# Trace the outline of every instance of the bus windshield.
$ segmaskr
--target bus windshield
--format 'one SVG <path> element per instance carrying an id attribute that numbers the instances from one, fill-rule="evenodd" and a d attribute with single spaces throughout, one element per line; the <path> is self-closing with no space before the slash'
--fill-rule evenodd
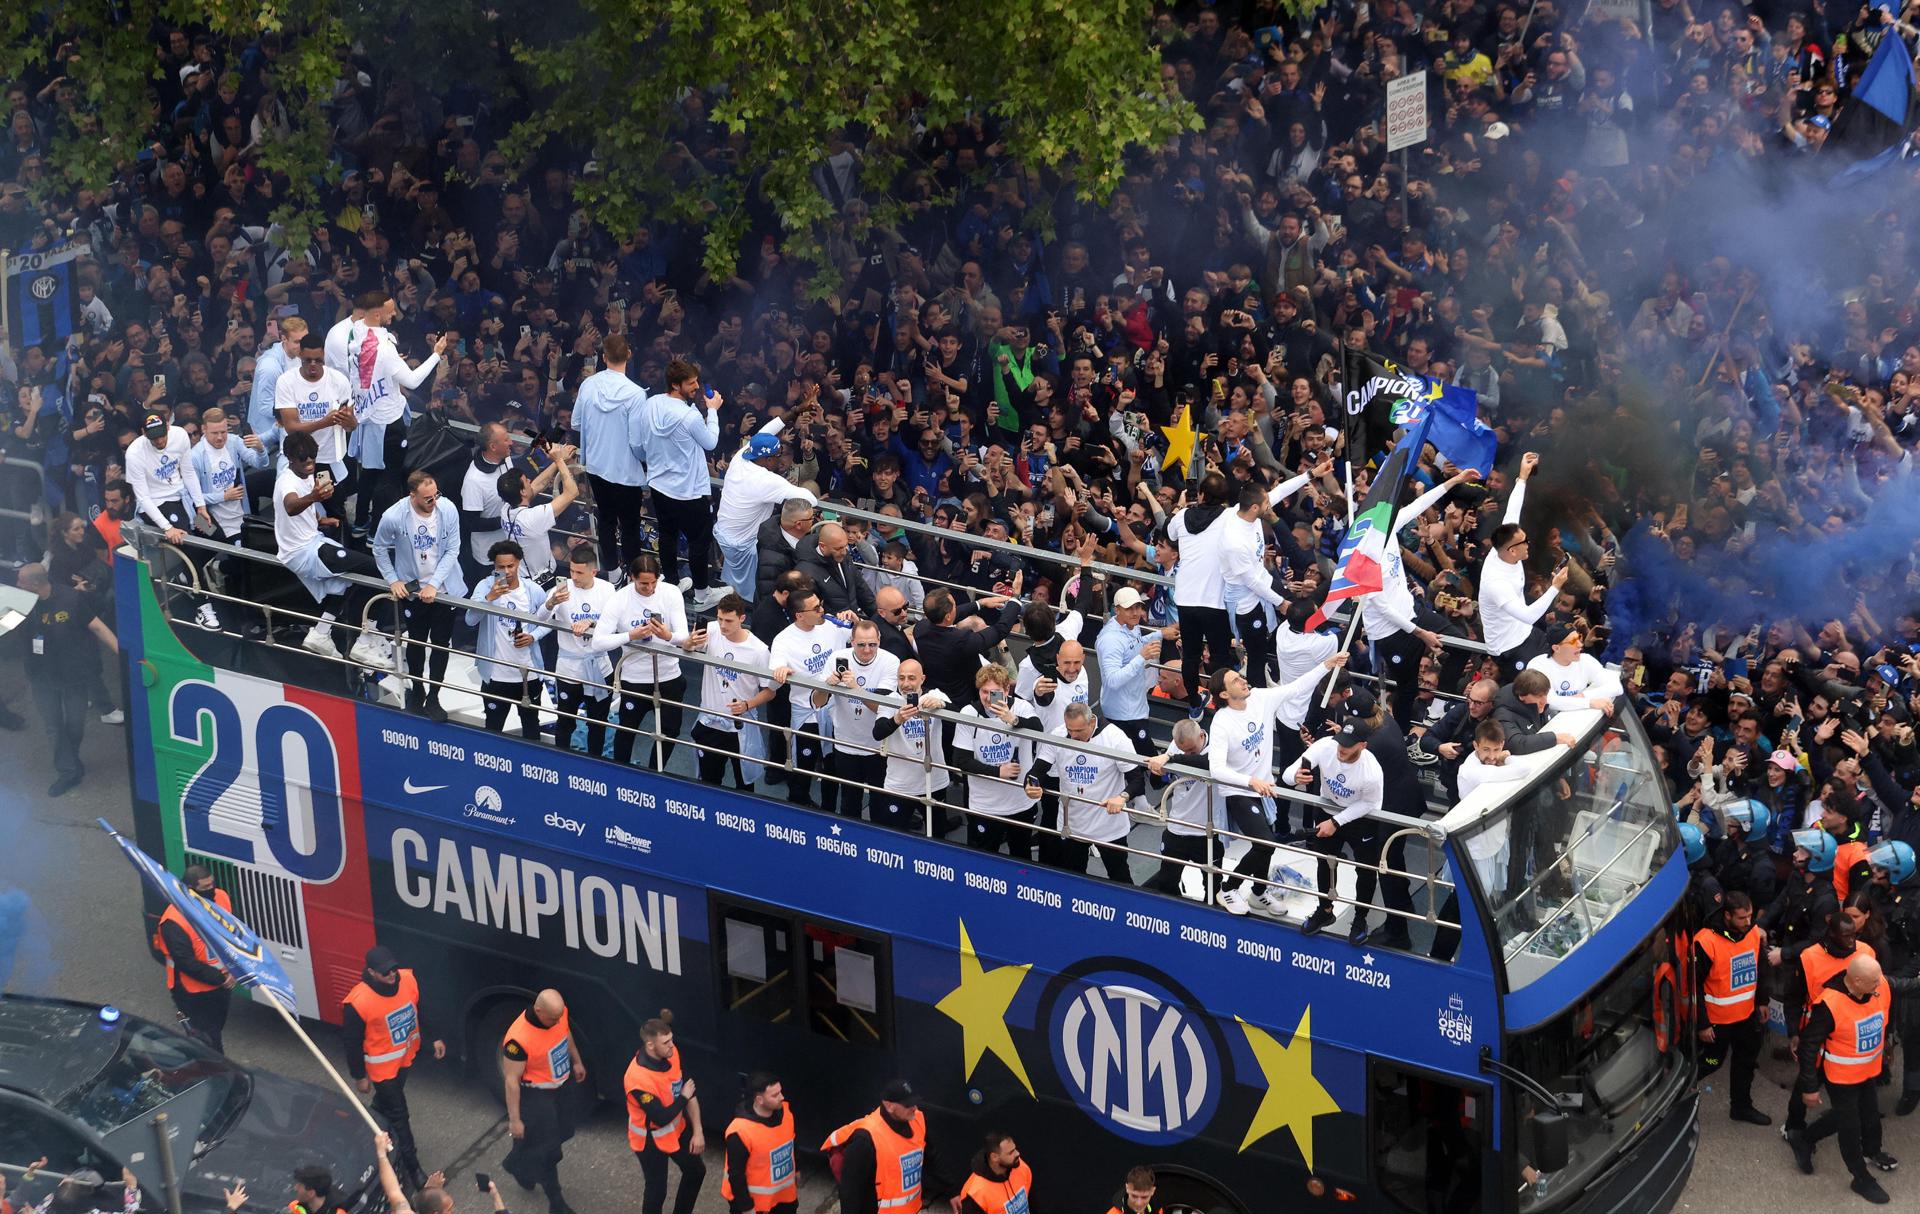
<path id="1" fill-rule="evenodd" d="M 1588 740 L 1562 753 L 1503 803 L 1460 831 L 1507 967 L 1508 990 L 1519 990 L 1541 977 L 1585 942 L 1648 883 L 1674 849 L 1678 837 L 1661 778 L 1638 722 L 1629 715 L 1608 723 Z"/>
<path id="2" fill-rule="evenodd" d="M 1558 1098 L 1569 1121 L 1569 1162 L 1562 1171 L 1541 1175 L 1524 1172 L 1520 1211 L 1545 1211 L 1584 1191 L 1608 1161 L 1626 1151 L 1643 1130 L 1651 1129 L 1691 1077 L 1690 1035 L 1681 1023 L 1681 980 L 1674 951 L 1679 910 L 1673 917 L 1588 995 L 1545 1024 L 1509 1039 L 1505 1061 L 1535 1079 Z M 1541 1110 L 1537 1096 L 1516 1087 L 1519 1166 L 1531 1169 L 1529 1125 Z"/>

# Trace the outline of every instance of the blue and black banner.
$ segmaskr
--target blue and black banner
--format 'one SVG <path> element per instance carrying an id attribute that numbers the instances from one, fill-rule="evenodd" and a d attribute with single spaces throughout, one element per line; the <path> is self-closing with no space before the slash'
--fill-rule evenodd
<path id="1" fill-rule="evenodd" d="M 64 341 L 79 328 L 81 309 L 74 272 L 77 259 L 91 254 L 87 244 L 72 244 L 54 251 L 13 254 L 7 257 L 4 274 L 8 327 L 20 347 Z"/>

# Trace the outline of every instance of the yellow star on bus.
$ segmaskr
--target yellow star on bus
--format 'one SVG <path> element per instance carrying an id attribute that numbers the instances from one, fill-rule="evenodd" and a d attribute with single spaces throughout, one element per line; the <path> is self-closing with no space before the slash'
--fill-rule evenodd
<path id="1" fill-rule="evenodd" d="M 1031 963 L 984 969 L 963 920 L 960 924 L 960 984 L 937 1003 L 937 1009 L 962 1027 L 966 1079 L 970 1080 L 984 1053 L 991 1053 L 1000 1059 L 1032 1096 L 1036 1092 L 1016 1049 L 1005 1016 L 1031 967 Z"/>
<path id="2" fill-rule="evenodd" d="M 1161 433 L 1166 437 L 1168 445 L 1160 467 L 1165 469 L 1179 463 L 1182 475 L 1191 477 L 1197 434 L 1190 420 L 1190 407 L 1184 406 L 1171 425 L 1159 427 Z"/>
<path id="3" fill-rule="evenodd" d="M 1270 1034 L 1242 1020 L 1238 1020 L 1268 1085 L 1239 1149 L 1242 1153 L 1252 1144 L 1281 1127 L 1289 1130 L 1310 1172 L 1314 1164 L 1313 1120 L 1318 1116 L 1340 1112 L 1340 1107 L 1313 1074 L 1309 1007 L 1304 1008 L 1289 1045 L 1281 1046 Z"/>

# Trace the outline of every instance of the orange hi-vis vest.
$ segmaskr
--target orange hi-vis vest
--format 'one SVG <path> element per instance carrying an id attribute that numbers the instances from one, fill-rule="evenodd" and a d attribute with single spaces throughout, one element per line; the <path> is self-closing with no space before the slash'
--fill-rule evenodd
<path id="1" fill-rule="evenodd" d="M 1023 1160 L 1012 1168 L 1004 1180 L 994 1181 L 976 1172 L 969 1175 L 962 1189 L 962 1197 L 971 1200 L 987 1214 L 1029 1214 L 1032 1173 L 1028 1164 Z"/>
<path id="2" fill-rule="evenodd" d="M 910 1123 L 910 1135 L 904 1137 L 893 1130 L 882 1113 L 877 1109 L 837 1130 L 822 1144 L 822 1151 L 842 1146 L 855 1131 L 866 1129 L 874 1143 L 876 1160 L 875 1179 L 878 1210 L 883 1214 L 917 1214 L 920 1209 L 926 1135 L 925 1115 L 916 1109 Z"/>
<path id="3" fill-rule="evenodd" d="M 570 1077 L 572 1066 L 569 1018 L 564 1010 L 554 1026 L 544 1027 L 534 1022 L 529 1009 L 516 1018 L 503 1039 L 503 1043 L 512 1042 L 518 1044 L 527 1057 L 521 1082 L 525 1086 L 543 1089 L 561 1088 Z"/>
<path id="4" fill-rule="evenodd" d="M 1856 953 L 1841 957 L 1834 957 L 1824 946 L 1817 943 L 1802 951 L 1800 958 L 1806 985 L 1807 997 L 1802 1017 L 1802 1024 L 1829 981 L 1845 969 L 1854 955 L 1876 956 L 1873 948 L 1863 941 L 1856 941 Z"/>
<path id="5" fill-rule="evenodd" d="M 1711 961 L 1711 967 L 1704 979 L 1704 996 L 1707 1022 L 1714 1025 L 1737 1024 L 1751 1018 L 1756 1005 L 1760 954 L 1760 933 L 1750 928 L 1741 940 L 1735 941 L 1718 931 L 1702 929 L 1695 933 L 1694 943 Z"/>
<path id="6" fill-rule="evenodd" d="M 1858 840 L 1839 842 L 1832 872 L 1832 879 L 1837 897 L 1843 907 L 1848 899 L 1852 870 L 1868 860 L 1869 849 L 1866 843 Z"/>
<path id="7" fill-rule="evenodd" d="M 644 1105 L 632 1094 L 636 1089 L 645 1092 L 663 1107 L 679 1100 L 683 1079 L 680 1055 L 676 1048 L 661 1071 L 641 1064 L 638 1057 L 630 1061 L 623 1083 L 629 1119 L 627 1128 L 630 1147 L 637 1152 L 652 1146 L 670 1154 L 679 1151 L 687 1121 L 684 1109 L 665 1125 L 650 1128 Z"/>
<path id="8" fill-rule="evenodd" d="M 356 1012 L 364 1024 L 363 1056 L 367 1077 L 376 1083 L 390 1080 L 415 1060 L 420 1044 L 417 982 L 412 971 L 404 968 L 397 971 L 397 991 L 391 995 L 382 995 L 364 981 L 356 984 L 342 1002 Z"/>
<path id="9" fill-rule="evenodd" d="M 1831 988 L 1823 992 L 1819 1000 L 1830 1010 L 1835 1026 L 1822 1049 L 1822 1067 L 1829 1083 L 1856 1084 L 1872 1081 L 1880 1075 L 1891 1002 L 1891 988 L 1883 981 L 1865 1003 L 1859 1002 L 1849 993 Z"/>
<path id="10" fill-rule="evenodd" d="M 179 926 L 189 938 L 196 960 L 219 967 L 219 962 L 211 954 L 204 940 L 177 908 L 170 904 L 159 920 L 162 926 L 170 922 Z M 170 956 L 165 965 L 168 989 L 180 988 L 189 993 L 202 993 L 222 988 L 192 978 L 177 970 Z M 226 890 L 215 888 L 212 901 L 228 914 L 232 913 L 231 899 Z M 165 953 L 165 943 L 158 926 L 152 941 L 156 949 Z"/>
<path id="11" fill-rule="evenodd" d="M 779 1204 L 797 1202 L 797 1175 L 795 1167 L 795 1138 L 793 1118 L 789 1104 L 783 1100 L 779 1124 L 772 1126 L 750 1117 L 738 1116 L 729 1123 L 725 1133 L 740 1139 L 748 1154 L 745 1169 L 748 1195 L 756 1214 L 765 1214 Z M 734 1199 L 731 1175 L 723 1172 L 721 1191 L 723 1198 L 731 1203 Z"/>

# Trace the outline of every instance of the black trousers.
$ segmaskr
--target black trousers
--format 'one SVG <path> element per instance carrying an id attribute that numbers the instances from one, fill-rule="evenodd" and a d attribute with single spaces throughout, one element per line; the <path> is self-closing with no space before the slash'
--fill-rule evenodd
<path id="1" fill-rule="evenodd" d="M 571 1086 L 549 1089 L 533 1087 L 523 1084 L 520 1089 L 520 1112 L 525 1136 L 514 1141 L 502 1164 L 503 1169 L 524 1185 L 542 1187 L 551 1202 L 560 1192 L 560 1182 L 557 1169 L 563 1157 L 563 1146 L 575 1133 Z"/>
<path id="2" fill-rule="evenodd" d="M 1257 841 L 1248 847 L 1232 871 L 1240 876 L 1255 879 L 1263 890 L 1269 882 L 1274 850 L 1271 845 L 1276 837 L 1262 810 L 1259 798 L 1248 796 L 1226 796 L 1223 802 L 1231 831 Z"/>
<path id="3" fill-rule="evenodd" d="M 1224 607 L 1179 605 L 1177 609 L 1179 618 L 1182 676 L 1187 687 L 1189 704 L 1197 706 L 1206 702 L 1205 677 L 1211 670 L 1234 665 L 1231 634 L 1228 614 Z M 1203 648 L 1207 668 L 1203 670 Z"/>
<path id="4" fill-rule="evenodd" d="M 232 1001 L 232 990 L 222 988 L 201 992 L 188 992 L 181 986 L 174 986 L 170 992 L 175 1008 L 185 1017 L 189 1031 L 203 1039 L 217 1051 L 224 1054 L 223 1033 Z"/>
<path id="5" fill-rule="evenodd" d="M 1323 857 L 1317 864 L 1317 887 L 1321 895 L 1319 911 L 1332 910 L 1333 904 L 1328 895 L 1335 890 L 1337 880 L 1333 860 L 1343 851 L 1356 859 L 1361 859 L 1365 841 L 1354 823 L 1336 827 L 1332 835 L 1322 838 L 1316 834 L 1309 837 L 1309 847 Z M 1372 898 L 1372 875 L 1362 870 L 1356 883 L 1356 900 L 1364 903 Z M 1363 882 L 1364 893 L 1360 887 Z"/>
<path id="6" fill-rule="evenodd" d="M 391 1132 L 393 1143 L 403 1167 L 413 1172 L 422 1172 L 410 1121 L 410 1112 L 406 1097 L 405 1088 L 410 1067 L 403 1066 L 392 1079 L 373 1082 L 372 1109 L 385 1117 Z"/>
<path id="7" fill-rule="evenodd" d="M 1144 888 L 1170 894 L 1179 894 L 1181 876 L 1186 865 L 1192 864 L 1213 866 L 1216 862 L 1207 835 L 1181 835 L 1165 829 L 1162 840 L 1163 860 L 1157 869 L 1143 884 Z"/>
<path id="8" fill-rule="evenodd" d="M 428 702 L 437 703 L 449 662 L 455 615 L 452 605 L 438 600 L 427 604 L 416 597 L 401 605 L 401 622 L 407 640 L 413 642 L 405 647 L 405 666 L 411 678 L 407 693 L 407 706 L 416 712 Z M 431 682 L 418 682 L 424 672 Z"/>
<path id="9" fill-rule="evenodd" d="M 714 729 L 696 720 L 691 733 L 692 741 L 698 745 L 696 764 L 700 782 L 719 788 L 728 767 L 732 768 L 736 785 L 739 789 L 747 789 L 749 784 L 745 777 L 740 752 L 741 736 L 739 732 Z"/>
<path id="10" fill-rule="evenodd" d="M 1085 848 L 1091 847 L 1101 864 L 1108 879 L 1126 885 L 1133 885 L 1128 853 L 1121 847 L 1115 844 L 1085 841 L 1077 839 L 1066 840 L 1068 859 L 1067 867 L 1072 871 L 1085 873 L 1087 868 Z"/>
<path id="11" fill-rule="evenodd" d="M 991 816 L 981 813 L 971 814 L 965 842 L 976 849 L 988 852 L 999 852 L 1004 845 L 1012 858 L 1024 861 L 1031 857 L 1035 836 L 1031 828 L 1038 818 L 1038 805 L 1024 811 L 1003 816 Z"/>
<path id="12" fill-rule="evenodd" d="M 1412 632 L 1394 632 L 1373 640 L 1373 646 L 1379 659 L 1376 675 L 1392 684 L 1390 690 L 1383 686 L 1382 694 L 1390 694 L 1391 712 L 1403 730 L 1410 727 L 1419 693 L 1419 669 L 1421 660 L 1427 651 L 1425 644 Z"/>
<path id="13" fill-rule="evenodd" d="M 613 699 L 611 693 L 597 697 L 589 693 L 586 684 L 562 679 L 555 679 L 556 705 L 560 718 L 555 744 L 564 750 L 571 750 L 575 724 L 584 716 L 587 721 L 587 754 L 597 758 L 602 756 Z"/>
<path id="14" fill-rule="evenodd" d="M 1275 648 L 1272 630 L 1267 621 L 1264 609 L 1257 608 L 1235 617 L 1239 637 L 1247 653 L 1246 678 L 1253 687 L 1266 687 L 1273 683 Z"/>
<path id="15" fill-rule="evenodd" d="M 1146 756 L 1151 756 L 1159 753 L 1153 744 L 1149 727 L 1150 723 L 1148 719 L 1127 720 L 1109 718 L 1107 723 L 1121 729 L 1126 735 L 1136 753 Z"/>
<path id="16" fill-rule="evenodd" d="M 1764 1040 L 1764 1021 L 1750 1017 L 1736 1023 L 1713 1025 L 1714 1040 L 1702 1043 L 1701 1076 L 1717 1070 L 1730 1059 L 1728 1090 L 1731 1109 L 1738 1110 L 1752 1108 L 1751 1087 Z"/>
<path id="17" fill-rule="evenodd" d="M 655 490 L 652 498 L 659 535 L 659 558 L 664 579 L 672 584 L 679 579 L 679 541 L 684 538 L 695 591 L 711 586 L 711 561 L 713 514 L 710 496 L 691 499 L 674 499 Z"/>
<path id="18" fill-rule="evenodd" d="M 1865 1157 L 1879 1154 L 1882 1149 L 1882 1128 L 1878 1100 L 1878 1084 L 1876 1079 L 1854 1084 L 1836 1083 L 1829 1079 L 1826 1084 L 1831 1107 L 1806 1129 L 1806 1138 L 1812 1144 L 1831 1136 L 1837 1136 L 1842 1157 L 1854 1179 L 1870 1178 Z M 1800 1103 L 1796 1093 L 1795 1102 Z"/>
<path id="19" fill-rule="evenodd" d="M 878 754 L 845 751 L 837 747 L 826 758 L 828 771 L 842 779 L 873 787 L 879 787 L 884 779 L 885 757 Z M 822 779 L 821 801 L 822 807 L 843 817 L 860 819 L 869 794 L 866 789 L 849 784 Z"/>
<path id="20" fill-rule="evenodd" d="M 379 518 L 387 508 L 404 495 L 408 471 L 404 466 L 407 423 L 404 416 L 386 426 L 382 448 L 382 461 L 386 467 L 376 469 L 362 467 L 359 472 L 359 483 L 352 525 L 359 531 L 367 530 L 371 521 Z"/>
<path id="21" fill-rule="evenodd" d="M 1299 728 L 1290 728 L 1283 722 L 1275 721 L 1274 769 L 1276 773 L 1286 770 L 1304 753 L 1309 743 L 1301 737 Z M 1283 796 L 1274 797 L 1276 809 L 1274 827 L 1275 838 L 1292 833 L 1294 812 L 1299 811 L 1301 821 L 1305 823 L 1309 811 L 1306 806 L 1298 804 Z"/>
<path id="22" fill-rule="evenodd" d="M 812 789 L 814 781 L 822 769 L 824 756 L 820 727 L 816 721 L 801 726 L 798 733 L 790 735 L 790 743 L 793 749 L 793 767 L 788 773 L 788 801 L 793 804 L 816 807 Z"/>
<path id="23" fill-rule="evenodd" d="M 706 1173 L 703 1159 L 691 1150 L 690 1139 L 683 1134 L 680 1148 L 670 1154 L 652 1147 L 635 1153 L 643 1175 L 642 1214 L 661 1214 L 665 1204 L 669 1159 L 681 1173 L 672 1214 L 692 1214 Z"/>
<path id="24" fill-rule="evenodd" d="M 598 525 L 597 534 L 602 572 L 608 574 L 621 569 L 644 550 L 641 535 L 643 489 L 606 480 L 590 473 L 587 478 L 593 493 Z"/>
<path id="25" fill-rule="evenodd" d="M 542 685 L 536 676 L 523 683 L 483 681 L 481 685 L 485 726 L 489 731 L 501 732 L 510 709 L 518 715 L 522 737 L 529 740 L 540 740 L 539 705 L 542 698 Z"/>
<path id="26" fill-rule="evenodd" d="M 628 728 L 616 732 L 613 744 L 615 759 L 623 765 L 631 764 L 637 737 L 635 732 L 652 713 L 655 684 L 621 680 L 619 722 Z M 671 758 L 675 741 L 680 735 L 685 714 L 681 704 L 686 694 L 686 678 L 684 674 L 657 684 L 660 701 L 661 769 Z"/>
<path id="27" fill-rule="evenodd" d="M 1498 656 L 1502 680 L 1509 681 L 1534 657 L 1547 653 L 1551 646 L 1551 641 L 1536 624 L 1530 631 L 1526 639 L 1514 648 Z"/>

